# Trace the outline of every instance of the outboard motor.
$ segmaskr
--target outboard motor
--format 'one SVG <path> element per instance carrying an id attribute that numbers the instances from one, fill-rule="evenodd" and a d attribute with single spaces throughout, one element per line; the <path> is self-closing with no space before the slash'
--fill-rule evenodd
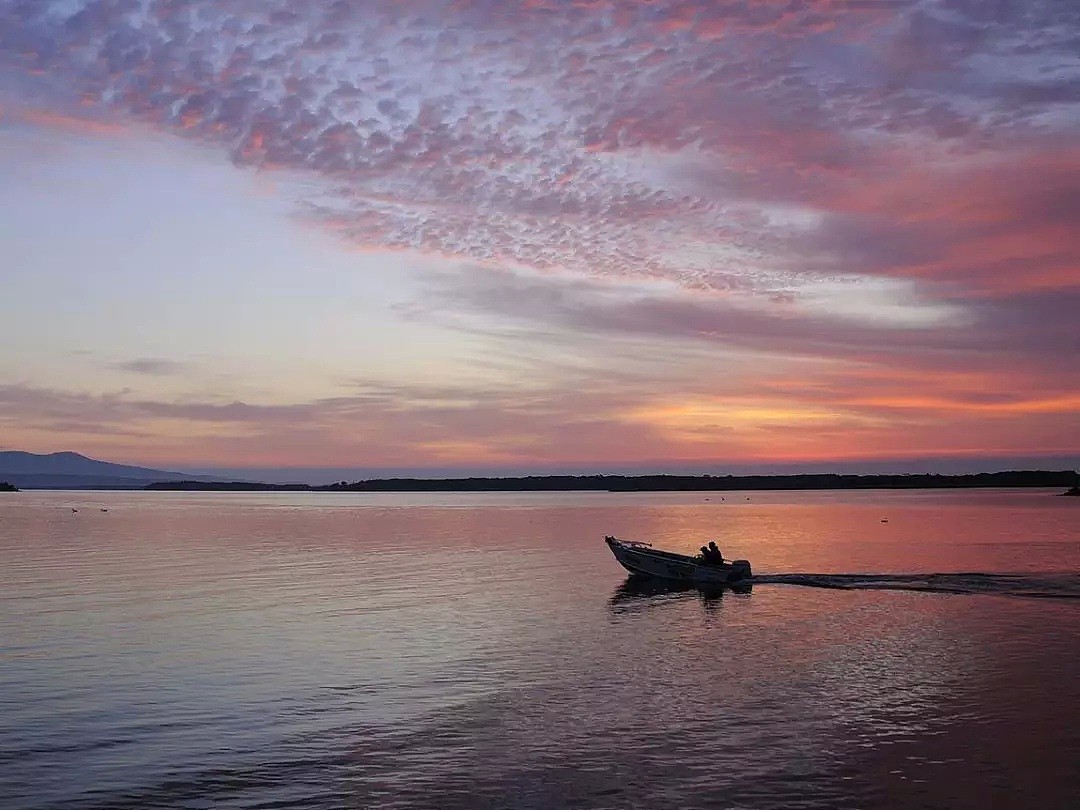
<path id="1" fill-rule="evenodd" d="M 747 559 L 732 561 L 730 574 L 728 578 L 728 582 L 736 582 L 751 578 L 752 574 L 751 565 Z"/>

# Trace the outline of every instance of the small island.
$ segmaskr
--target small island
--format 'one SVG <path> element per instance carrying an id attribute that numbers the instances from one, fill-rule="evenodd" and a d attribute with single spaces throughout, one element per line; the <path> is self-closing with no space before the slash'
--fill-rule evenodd
<path id="1" fill-rule="evenodd" d="M 6 482 L 0 482 L 0 492 L 17 492 L 20 490 L 13 485 L 5 481 Z"/>

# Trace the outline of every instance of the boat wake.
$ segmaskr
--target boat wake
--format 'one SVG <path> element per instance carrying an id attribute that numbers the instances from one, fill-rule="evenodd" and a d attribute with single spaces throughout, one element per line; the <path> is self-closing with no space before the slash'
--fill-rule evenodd
<path id="1" fill-rule="evenodd" d="M 994 594 L 1023 597 L 1071 599 L 1080 598 L 1080 573 L 1042 573 L 1020 574 L 974 573 L 848 574 L 803 573 L 757 574 L 751 579 L 755 586 L 763 584 L 779 584 L 831 589 L 854 590 L 870 589 L 915 591 L 962 594 Z"/>

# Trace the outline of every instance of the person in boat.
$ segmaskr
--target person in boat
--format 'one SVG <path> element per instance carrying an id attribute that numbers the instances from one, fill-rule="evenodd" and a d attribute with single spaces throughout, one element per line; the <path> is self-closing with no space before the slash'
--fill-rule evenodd
<path id="1" fill-rule="evenodd" d="M 708 545 L 706 560 L 709 564 L 719 565 L 723 563 L 723 556 L 715 541 L 710 541 Z"/>

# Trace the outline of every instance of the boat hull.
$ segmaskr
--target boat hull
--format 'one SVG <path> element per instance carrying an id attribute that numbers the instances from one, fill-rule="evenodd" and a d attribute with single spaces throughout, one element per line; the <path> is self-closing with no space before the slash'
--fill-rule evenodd
<path id="1" fill-rule="evenodd" d="M 692 557 L 656 550 L 644 544 L 631 543 L 608 536 L 605 541 L 618 562 L 628 571 L 635 575 L 698 585 L 726 585 L 749 580 L 751 573 L 749 562 L 743 560 L 718 564 L 705 564 Z"/>

